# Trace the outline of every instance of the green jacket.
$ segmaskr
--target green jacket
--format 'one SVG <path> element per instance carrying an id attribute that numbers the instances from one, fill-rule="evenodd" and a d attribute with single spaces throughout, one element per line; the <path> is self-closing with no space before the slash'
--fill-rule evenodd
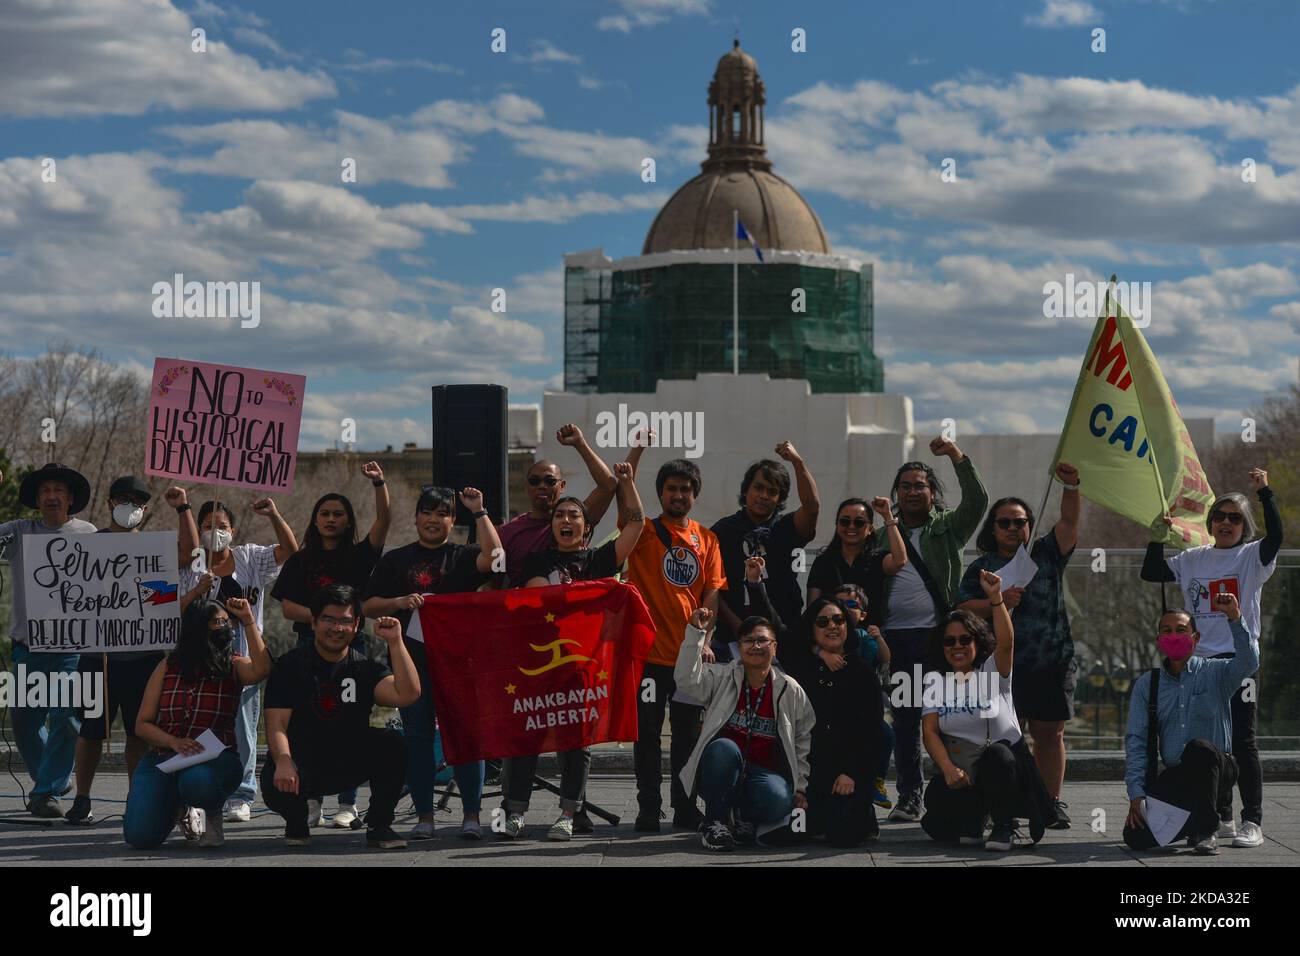
<path id="1" fill-rule="evenodd" d="M 966 543 L 975 533 L 983 520 L 989 501 L 988 494 L 970 458 L 966 456 L 954 465 L 960 486 L 961 500 L 957 508 L 943 511 L 933 509 L 922 528 L 919 551 L 928 571 L 938 586 L 950 608 L 959 586 L 962 569 L 962 552 Z M 885 528 L 877 532 L 876 547 L 889 548 Z M 887 589 L 892 589 L 893 576 L 887 578 Z M 900 532 L 906 535 L 909 530 L 900 524 Z"/>

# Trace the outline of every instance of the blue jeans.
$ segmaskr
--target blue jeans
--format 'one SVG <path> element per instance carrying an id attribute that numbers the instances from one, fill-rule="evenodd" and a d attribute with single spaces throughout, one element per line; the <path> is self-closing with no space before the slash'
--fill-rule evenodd
<path id="1" fill-rule="evenodd" d="M 746 768 L 739 748 L 732 740 L 720 737 L 708 744 L 701 757 L 697 774 L 697 790 L 705 802 L 705 816 L 708 821 L 727 821 L 731 810 L 736 809 L 744 820 L 756 826 L 781 820 L 793 810 L 794 796 L 790 783 L 780 774 L 752 764 Z"/>
<path id="2" fill-rule="evenodd" d="M 257 759 L 258 724 L 260 713 L 259 684 L 242 687 L 239 709 L 236 716 L 235 737 L 242 769 L 242 778 L 233 796 L 250 804 L 254 801 L 257 791 L 256 763 Z M 241 627 L 237 632 L 233 650 L 236 655 L 248 655 L 246 638 Z"/>
<path id="3" fill-rule="evenodd" d="M 170 774 L 162 773 L 157 765 L 166 759 L 150 751 L 142 758 L 132 778 L 124 817 L 123 830 L 125 842 L 138 849 L 151 849 L 162 845 L 174 826 L 179 806 L 200 807 L 210 816 L 220 814 L 224 803 L 239 784 L 241 773 L 240 758 L 236 752 L 226 749 L 213 760 Z"/>
<path id="4" fill-rule="evenodd" d="M 11 708 L 12 720 L 17 746 L 26 767 L 34 782 L 30 795 L 31 800 L 46 797 L 58 797 L 67 786 L 73 766 L 76 741 L 81 725 L 78 710 L 73 707 L 15 707 Z M 80 655 L 33 652 L 24 644 L 15 641 L 11 647 L 16 680 L 18 665 L 25 664 L 26 673 L 77 673 Z"/>
<path id="5" fill-rule="evenodd" d="M 413 704 L 400 710 L 407 749 L 407 783 L 416 812 L 421 815 L 433 812 L 437 761 L 435 749 L 435 713 L 424 648 L 417 643 L 408 641 L 407 647 L 419 676 L 421 689 L 420 698 Z M 471 814 L 480 812 L 486 765 L 480 762 L 453 766 L 453 770 L 464 811 Z"/>
<path id="6" fill-rule="evenodd" d="M 894 731 L 892 725 L 887 721 L 881 720 L 880 752 L 875 772 L 876 776 L 882 779 L 886 777 L 891 757 L 894 747 Z"/>

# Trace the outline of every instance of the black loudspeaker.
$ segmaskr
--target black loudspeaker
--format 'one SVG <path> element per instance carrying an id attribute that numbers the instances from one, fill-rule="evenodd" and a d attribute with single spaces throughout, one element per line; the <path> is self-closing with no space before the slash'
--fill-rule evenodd
<path id="1" fill-rule="evenodd" d="M 441 385 L 432 387 L 432 472 L 434 485 L 448 486 L 458 492 L 466 486 L 476 487 L 484 493 L 484 505 L 494 522 L 499 524 L 507 518 L 508 472 L 507 431 L 508 388 L 496 385 Z M 456 524 L 469 526 L 469 541 L 475 541 L 474 519 L 457 499 Z"/>

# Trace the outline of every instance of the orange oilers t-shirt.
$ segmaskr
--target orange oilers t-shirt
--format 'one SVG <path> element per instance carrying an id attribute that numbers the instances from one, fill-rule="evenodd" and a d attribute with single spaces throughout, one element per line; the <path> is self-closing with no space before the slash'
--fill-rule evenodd
<path id="1" fill-rule="evenodd" d="M 712 532 L 692 519 L 684 529 L 664 520 L 663 527 L 669 532 L 672 548 L 667 550 L 661 542 L 651 519 L 646 519 L 642 533 L 628 561 L 628 580 L 637 587 L 648 607 L 656 628 L 656 637 L 648 658 L 648 662 L 670 666 L 675 664 L 690 616 L 699 605 L 705 590 L 726 590 L 727 584 L 718 540 Z"/>

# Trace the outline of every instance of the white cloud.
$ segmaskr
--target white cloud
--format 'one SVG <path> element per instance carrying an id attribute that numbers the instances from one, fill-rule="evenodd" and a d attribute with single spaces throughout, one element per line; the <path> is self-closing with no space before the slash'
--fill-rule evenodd
<path id="1" fill-rule="evenodd" d="M 217 148 L 208 155 L 187 154 L 174 160 L 171 166 L 178 172 L 251 178 L 266 177 L 311 177 L 323 182 L 340 183 L 343 158 L 355 159 L 358 185 L 395 181 L 433 190 L 452 186 L 449 167 L 468 158 L 469 148 L 441 129 L 418 128 L 404 119 L 382 120 L 336 110 L 334 128 L 321 129 L 269 120 L 239 120 L 200 126 L 169 126 L 160 131 L 192 149 L 211 145 Z"/>
<path id="2" fill-rule="evenodd" d="M 1056 27 L 1094 25 L 1100 21 L 1101 14 L 1093 5 L 1085 0 L 1043 0 L 1043 8 L 1036 14 L 1026 16 L 1024 22 L 1030 25 L 1044 27 Z"/>
<path id="3" fill-rule="evenodd" d="M 0 112 L 25 117 L 48 116 L 135 115 L 152 110 L 280 110 L 296 108 L 309 101 L 337 94 L 333 82 L 323 73 L 264 67 L 251 56 L 235 52 L 221 38 L 220 29 L 207 29 L 207 53 L 191 52 L 191 19 L 166 0 L 69 0 L 55 4 L 33 0 L 9 0 L 0 37 Z"/>
<path id="4" fill-rule="evenodd" d="M 627 33 L 638 27 L 652 26 L 665 22 L 675 16 L 708 14 L 710 7 L 709 0 L 614 0 L 624 13 L 604 16 L 597 21 L 597 27 L 602 30 L 612 30 Z"/>

